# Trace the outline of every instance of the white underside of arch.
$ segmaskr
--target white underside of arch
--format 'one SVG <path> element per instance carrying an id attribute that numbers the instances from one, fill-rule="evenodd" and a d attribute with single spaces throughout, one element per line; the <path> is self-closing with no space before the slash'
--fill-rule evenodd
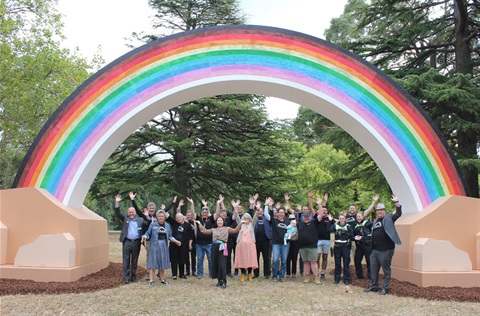
<path id="1" fill-rule="evenodd" d="M 138 128 L 154 117 L 172 108 L 190 101 L 215 95 L 240 93 L 266 95 L 283 99 L 305 106 L 321 114 L 334 122 L 351 135 L 362 145 L 378 165 L 392 189 L 402 200 L 404 212 L 417 212 L 423 208 L 422 202 L 413 179 L 409 175 L 403 160 L 397 155 L 387 140 L 377 131 L 369 127 L 369 123 L 342 103 L 323 92 L 286 80 L 270 77 L 246 75 L 231 75 L 197 80 L 179 85 L 148 99 L 140 100 L 141 104 L 114 123 L 98 142 L 94 145 L 80 164 L 76 172 L 72 177 L 62 201 L 66 205 L 72 207 L 80 207 L 83 203 L 87 193 L 96 176 L 108 158 L 121 143 Z"/>

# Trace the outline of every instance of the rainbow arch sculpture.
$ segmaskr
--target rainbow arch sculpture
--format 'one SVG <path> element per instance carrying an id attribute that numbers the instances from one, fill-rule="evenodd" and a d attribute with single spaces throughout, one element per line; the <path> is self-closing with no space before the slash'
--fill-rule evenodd
<path id="1" fill-rule="evenodd" d="M 466 195 L 463 179 L 455 160 L 438 131 L 424 112 L 401 88 L 377 69 L 360 58 L 328 42 L 306 35 L 278 28 L 245 25 L 215 27 L 177 34 L 151 43 L 126 54 L 106 67 L 83 84 L 64 102 L 45 125 L 29 151 L 15 180 L 14 187 L 43 187 L 67 206 L 77 207 L 82 205 L 87 192 L 97 173 L 114 149 L 137 128 L 155 116 L 173 107 L 198 98 L 222 94 L 245 93 L 268 95 L 292 101 L 308 107 L 326 116 L 352 135 L 369 153 L 379 166 L 394 191 L 401 196 L 405 210 L 412 212 L 419 211 L 442 196 L 455 195 Z"/>
<path id="2" fill-rule="evenodd" d="M 61 105 L 44 126 L 29 150 L 18 173 L 12 190 L 0 190 L 0 273 L 3 278 L 30 279 L 37 281 L 72 281 L 107 267 L 109 263 L 109 240 L 106 220 L 84 207 L 83 201 L 97 173 L 117 146 L 140 126 L 152 118 L 175 106 L 203 97 L 236 93 L 260 94 L 285 99 L 308 107 L 327 117 L 349 133 L 366 149 L 382 171 L 393 190 L 401 199 L 404 215 L 395 223 L 403 244 L 397 247 L 392 265 L 393 277 L 423 286 L 451 286 L 474 287 L 480 285 L 480 200 L 467 197 L 465 184 L 455 159 L 432 122 L 412 98 L 390 79 L 364 60 L 328 42 L 303 34 L 278 28 L 242 25 L 207 28 L 174 35 L 141 47 L 119 58 L 86 81 Z M 43 243 L 35 241 L 35 237 L 48 241 Z M 462 230 L 451 230 L 459 224 Z"/>

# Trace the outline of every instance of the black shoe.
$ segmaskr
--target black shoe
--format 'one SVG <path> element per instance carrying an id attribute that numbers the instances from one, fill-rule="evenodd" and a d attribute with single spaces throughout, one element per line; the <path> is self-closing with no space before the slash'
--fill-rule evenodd
<path id="1" fill-rule="evenodd" d="M 263 277 L 265 278 L 263 279 L 267 279 L 267 280 L 271 277 L 267 275 Z"/>
<path id="2" fill-rule="evenodd" d="M 127 279 L 125 279 L 124 282 L 124 284 L 129 284 L 129 280 Z"/>
<path id="3" fill-rule="evenodd" d="M 219 280 L 216 285 L 216 287 L 218 287 L 222 286 L 223 282 L 224 281 Z"/>
<path id="4" fill-rule="evenodd" d="M 357 279 L 363 280 L 365 278 L 362 276 L 357 276 Z"/>
<path id="5" fill-rule="evenodd" d="M 177 276 L 173 276 L 172 278 L 173 280 L 177 280 Z"/>
<path id="6" fill-rule="evenodd" d="M 253 275 L 253 279 L 255 279 L 259 277 L 259 275 Z"/>
<path id="7" fill-rule="evenodd" d="M 236 276 L 238 276 L 238 270 L 236 270 L 233 275 Z"/>
<path id="8" fill-rule="evenodd" d="M 190 276 L 190 273 L 188 272 L 184 275 L 189 276 Z"/>
<path id="9" fill-rule="evenodd" d="M 135 283 L 137 282 L 136 278 L 132 278 L 131 277 L 130 282 Z"/>
<path id="10" fill-rule="evenodd" d="M 347 285 L 349 285 L 349 280 L 344 280 L 344 284 Z"/>
<path id="11" fill-rule="evenodd" d="M 181 279 L 186 279 L 188 278 L 184 275 L 180 276 Z"/>
<path id="12" fill-rule="evenodd" d="M 384 288 L 382 288 L 380 292 L 377 294 L 382 295 L 384 295 L 389 294 L 389 290 Z"/>
<path id="13" fill-rule="evenodd" d="M 232 274 L 230 273 L 228 273 L 227 276 L 231 278 L 233 278 Z"/>
<path id="14" fill-rule="evenodd" d="M 334 280 L 334 284 L 339 284 L 339 280 Z"/>
<path id="15" fill-rule="evenodd" d="M 367 293 L 370 292 L 378 292 L 378 287 L 372 286 L 371 286 L 367 288 L 363 290 L 363 291 Z"/>
<path id="16" fill-rule="evenodd" d="M 326 280 L 325 274 L 321 274 L 321 280 Z"/>
<path id="17" fill-rule="evenodd" d="M 223 281 L 221 285 L 221 288 L 224 289 L 226 288 L 226 281 Z"/>

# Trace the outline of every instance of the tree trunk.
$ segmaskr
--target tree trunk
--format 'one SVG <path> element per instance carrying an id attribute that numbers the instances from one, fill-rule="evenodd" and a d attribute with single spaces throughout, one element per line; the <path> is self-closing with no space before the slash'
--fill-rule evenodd
<path id="1" fill-rule="evenodd" d="M 471 56 L 472 54 L 470 44 L 468 37 L 470 33 L 468 26 L 468 20 L 467 5 L 464 0 L 454 0 L 454 8 L 455 38 L 455 52 L 456 72 L 464 74 L 473 74 L 473 65 Z M 477 159 L 477 140 L 475 136 L 470 133 L 462 132 L 459 129 L 458 134 L 458 147 L 459 159 Z M 475 165 L 469 163 L 462 166 L 467 185 L 470 191 L 469 195 L 473 197 L 479 197 L 479 188 L 478 177 L 479 171 Z M 463 119 L 468 121 L 469 117 L 468 114 L 461 112 L 457 114 Z"/>

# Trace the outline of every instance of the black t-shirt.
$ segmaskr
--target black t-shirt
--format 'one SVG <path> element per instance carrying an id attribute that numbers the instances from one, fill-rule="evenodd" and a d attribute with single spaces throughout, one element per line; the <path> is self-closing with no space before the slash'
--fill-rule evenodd
<path id="1" fill-rule="evenodd" d="M 207 245 L 212 243 L 212 235 L 206 235 L 202 233 L 201 232 L 198 226 L 197 228 L 197 234 L 196 243 L 200 245 Z M 213 214 L 205 219 L 204 218 L 200 218 L 198 219 L 206 229 L 209 229 L 213 228 L 214 219 L 213 218 Z"/>
<path id="2" fill-rule="evenodd" d="M 393 249 L 395 248 L 395 244 L 387 234 L 384 228 L 383 222 L 384 218 L 380 219 L 379 219 L 373 224 L 372 231 L 372 249 L 381 250 L 386 250 Z"/>
<path id="3" fill-rule="evenodd" d="M 287 230 L 287 226 L 289 225 L 290 221 L 286 219 L 285 218 L 282 222 L 276 218 L 275 217 L 272 221 L 272 244 L 283 244 L 284 242 L 284 236 Z"/>
<path id="4" fill-rule="evenodd" d="M 316 248 L 317 246 L 318 234 L 318 230 L 319 222 L 315 220 L 316 221 L 311 221 L 308 223 L 302 222 L 298 223 L 298 240 L 299 248 Z"/>
<path id="5" fill-rule="evenodd" d="M 315 221 L 319 223 L 318 224 L 317 226 L 318 228 L 318 237 L 317 235 L 318 240 L 330 240 L 331 238 L 331 232 L 327 229 L 329 229 L 329 225 L 330 221 L 328 217 L 324 217 L 318 222 L 318 221 L 317 216 L 319 215 L 315 215 L 314 217 L 314 221 Z M 332 226 L 334 223 L 334 221 L 332 221 Z"/>
<path id="6" fill-rule="evenodd" d="M 160 227 L 158 229 L 158 240 L 166 240 L 167 238 L 167 231 L 165 227 L 165 224 L 159 224 Z"/>
<path id="7" fill-rule="evenodd" d="M 255 238 L 256 242 L 263 242 L 268 241 L 268 239 L 265 233 L 264 222 L 266 220 L 265 217 L 259 217 L 257 220 L 257 229 L 255 233 Z"/>

